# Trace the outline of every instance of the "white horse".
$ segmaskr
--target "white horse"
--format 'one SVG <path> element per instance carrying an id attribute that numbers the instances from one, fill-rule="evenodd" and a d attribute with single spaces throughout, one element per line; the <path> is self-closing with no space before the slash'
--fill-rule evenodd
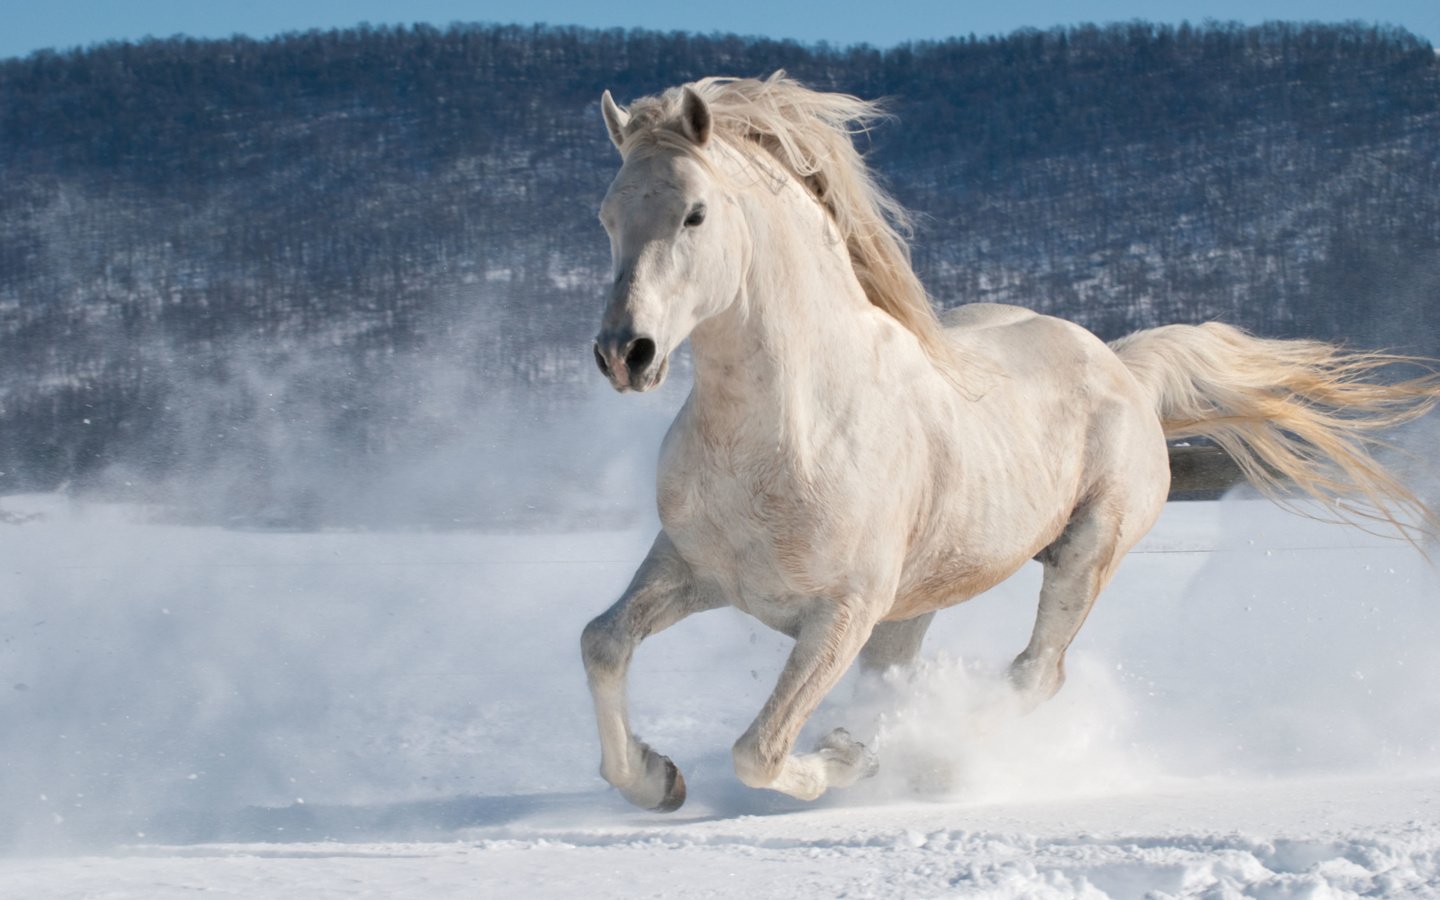
<path id="1" fill-rule="evenodd" d="M 694 387 L 664 441 L 657 474 L 661 532 L 621 599 L 584 629 L 582 651 L 598 720 L 603 776 L 635 805 L 669 812 L 684 803 L 685 785 L 677 766 L 633 735 L 624 693 L 628 665 L 638 642 L 697 612 L 730 604 L 794 638 L 794 646 L 769 700 L 732 749 L 742 782 L 809 800 L 874 772 L 875 756 L 838 728 L 809 753 L 792 752 L 802 725 L 855 659 L 875 670 L 912 661 L 934 612 L 976 596 L 1036 558 L 1045 570 L 1033 636 L 1009 669 L 1013 685 L 1027 706 L 1048 699 L 1064 681 L 1064 654 L 1120 559 L 1155 522 L 1169 491 L 1167 437 L 1203 435 L 1219 442 L 1262 487 L 1285 478 L 1346 513 L 1336 496 L 1360 496 L 1376 515 L 1412 536 L 1434 530 L 1435 516 L 1370 457 L 1371 431 L 1418 417 L 1440 398 L 1440 380 L 1431 374 L 1386 386 L 1362 380 L 1398 358 L 1345 352 L 1318 342 L 1261 340 L 1224 325 L 1173 326 L 1140 332 L 1108 346 L 1078 325 L 1006 305 L 963 305 L 939 321 L 909 264 L 903 209 L 877 187 L 850 138 L 878 115 L 873 105 L 849 96 L 811 91 L 777 73 L 767 80 L 706 79 L 621 108 L 605 93 L 603 117 L 624 161 L 600 208 L 613 252 L 614 281 L 594 349 L 598 365 L 618 391 L 648 391 L 664 379 L 670 354 L 689 336 L 694 361 Z"/>

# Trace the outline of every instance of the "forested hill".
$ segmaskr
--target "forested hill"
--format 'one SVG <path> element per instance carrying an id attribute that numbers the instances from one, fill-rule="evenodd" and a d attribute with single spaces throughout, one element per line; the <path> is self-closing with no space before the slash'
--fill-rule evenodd
<path id="1" fill-rule="evenodd" d="M 868 135 L 870 160 L 920 218 L 914 261 L 939 304 L 1004 300 L 1072 317 L 1110 337 L 1143 325 L 1220 318 L 1272 335 L 1309 335 L 1440 352 L 1440 68 L 1433 48 L 1403 31 L 1347 25 L 1129 25 L 959 39 L 885 50 L 828 48 L 723 36 L 480 26 L 315 32 L 262 41 L 152 40 L 0 61 L 0 494 L 120 471 L 139 477 L 242 459 L 266 493 L 283 493 L 283 459 L 328 456 L 363 468 L 456 438 L 458 413 L 505 395 L 552 407 L 594 378 L 587 348 L 610 261 L 594 211 L 617 162 L 597 111 L 605 87 L 622 101 L 707 74 L 762 75 L 781 67 L 812 86 L 886 98 L 897 119 Z"/>

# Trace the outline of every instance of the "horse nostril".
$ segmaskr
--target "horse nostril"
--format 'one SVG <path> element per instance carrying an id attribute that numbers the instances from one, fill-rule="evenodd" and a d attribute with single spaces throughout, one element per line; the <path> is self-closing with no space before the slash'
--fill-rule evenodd
<path id="1" fill-rule="evenodd" d="M 627 369 L 631 372 L 643 371 L 654 359 L 656 354 L 656 346 L 653 340 L 646 338 L 638 338 L 630 343 L 625 359 Z"/>
<path id="2" fill-rule="evenodd" d="M 610 370 L 600 349 L 598 343 L 592 345 L 595 360 L 602 374 L 609 378 Z"/>

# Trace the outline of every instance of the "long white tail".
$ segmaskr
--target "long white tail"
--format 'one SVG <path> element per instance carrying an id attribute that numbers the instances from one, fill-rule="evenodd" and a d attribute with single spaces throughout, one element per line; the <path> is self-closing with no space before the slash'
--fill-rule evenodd
<path id="1" fill-rule="evenodd" d="M 1440 517 L 1373 457 L 1373 451 L 1386 445 L 1375 433 L 1421 417 L 1440 401 L 1440 378 L 1431 361 L 1380 353 L 1353 352 L 1319 341 L 1262 339 L 1225 324 L 1210 323 L 1198 326 L 1175 325 L 1137 332 L 1110 345 L 1150 393 L 1167 438 L 1205 437 L 1217 442 L 1235 461 L 1253 485 L 1273 499 L 1282 499 L 1291 484 L 1318 500 L 1342 520 L 1370 519 L 1387 522 L 1410 541 L 1440 534 Z M 1382 371 L 1404 366 L 1424 368 L 1425 374 L 1399 381 L 1383 381 Z"/>

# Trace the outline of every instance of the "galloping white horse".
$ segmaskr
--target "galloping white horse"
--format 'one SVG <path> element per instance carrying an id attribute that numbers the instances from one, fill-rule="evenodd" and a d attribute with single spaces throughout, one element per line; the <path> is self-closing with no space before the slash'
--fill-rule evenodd
<path id="1" fill-rule="evenodd" d="M 626 670 L 638 642 L 696 612 L 731 604 L 796 640 L 769 701 L 732 750 L 741 781 L 808 800 L 874 772 L 875 756 L 838 728 L 809 753 L 792 752 L 800 728 L 854 660 L 876 669 L 912 661 L 934 612 L 974 597 L 1037 558 L 1045 570 L 1033 636 L 1009 669 L 1013 685 L 1028 706 L 1051 697 L 1064 680 L 1064 653 L 1122 557 L 1155 522 L 1169 490 L 1166 437 L 1207 436 L 1219 442 L 1262 487 L 1289 480 L 1346 514 L 1337 496 L 1357 496 L 1406 535 L 1435 531 L 1435 516 L 1369 456 L 1370 432 L 1420 416 L 1440 398 L 1440 380 L 1431 374 L 1387 386 L 1363 380 L 1398 358 L 1341 351 L 1319 342 L 1261 340 L 1220 324 L 1163 327 L 1107 345 L 1079 326 L 1015 307 L 971 304 L 938 319 L 909 264 L 902 208 L 878 188 L 851 142 L 851 132 L 876 118 L 875 106 L 849 96 L 811 91 L 777 73 L 767 80 L 706 79 L 621 108 L 605 93 L 603 117 L 624 161 L 600 209 L 613 252 L 614 280 L 595 346 L 596 361 L 617 391 L 648 391 L 664 379 L 670 353 L 691 338 L 695 385 L 664 441 L 657 476 L 662 530 L 622 598 L 585 628 L 581 647 L 598 720 L 604 778 L 640 807 L 669 811 L 683 804 L 686 785 L 675 765 L 632 734 L 625 703 Z"/>

